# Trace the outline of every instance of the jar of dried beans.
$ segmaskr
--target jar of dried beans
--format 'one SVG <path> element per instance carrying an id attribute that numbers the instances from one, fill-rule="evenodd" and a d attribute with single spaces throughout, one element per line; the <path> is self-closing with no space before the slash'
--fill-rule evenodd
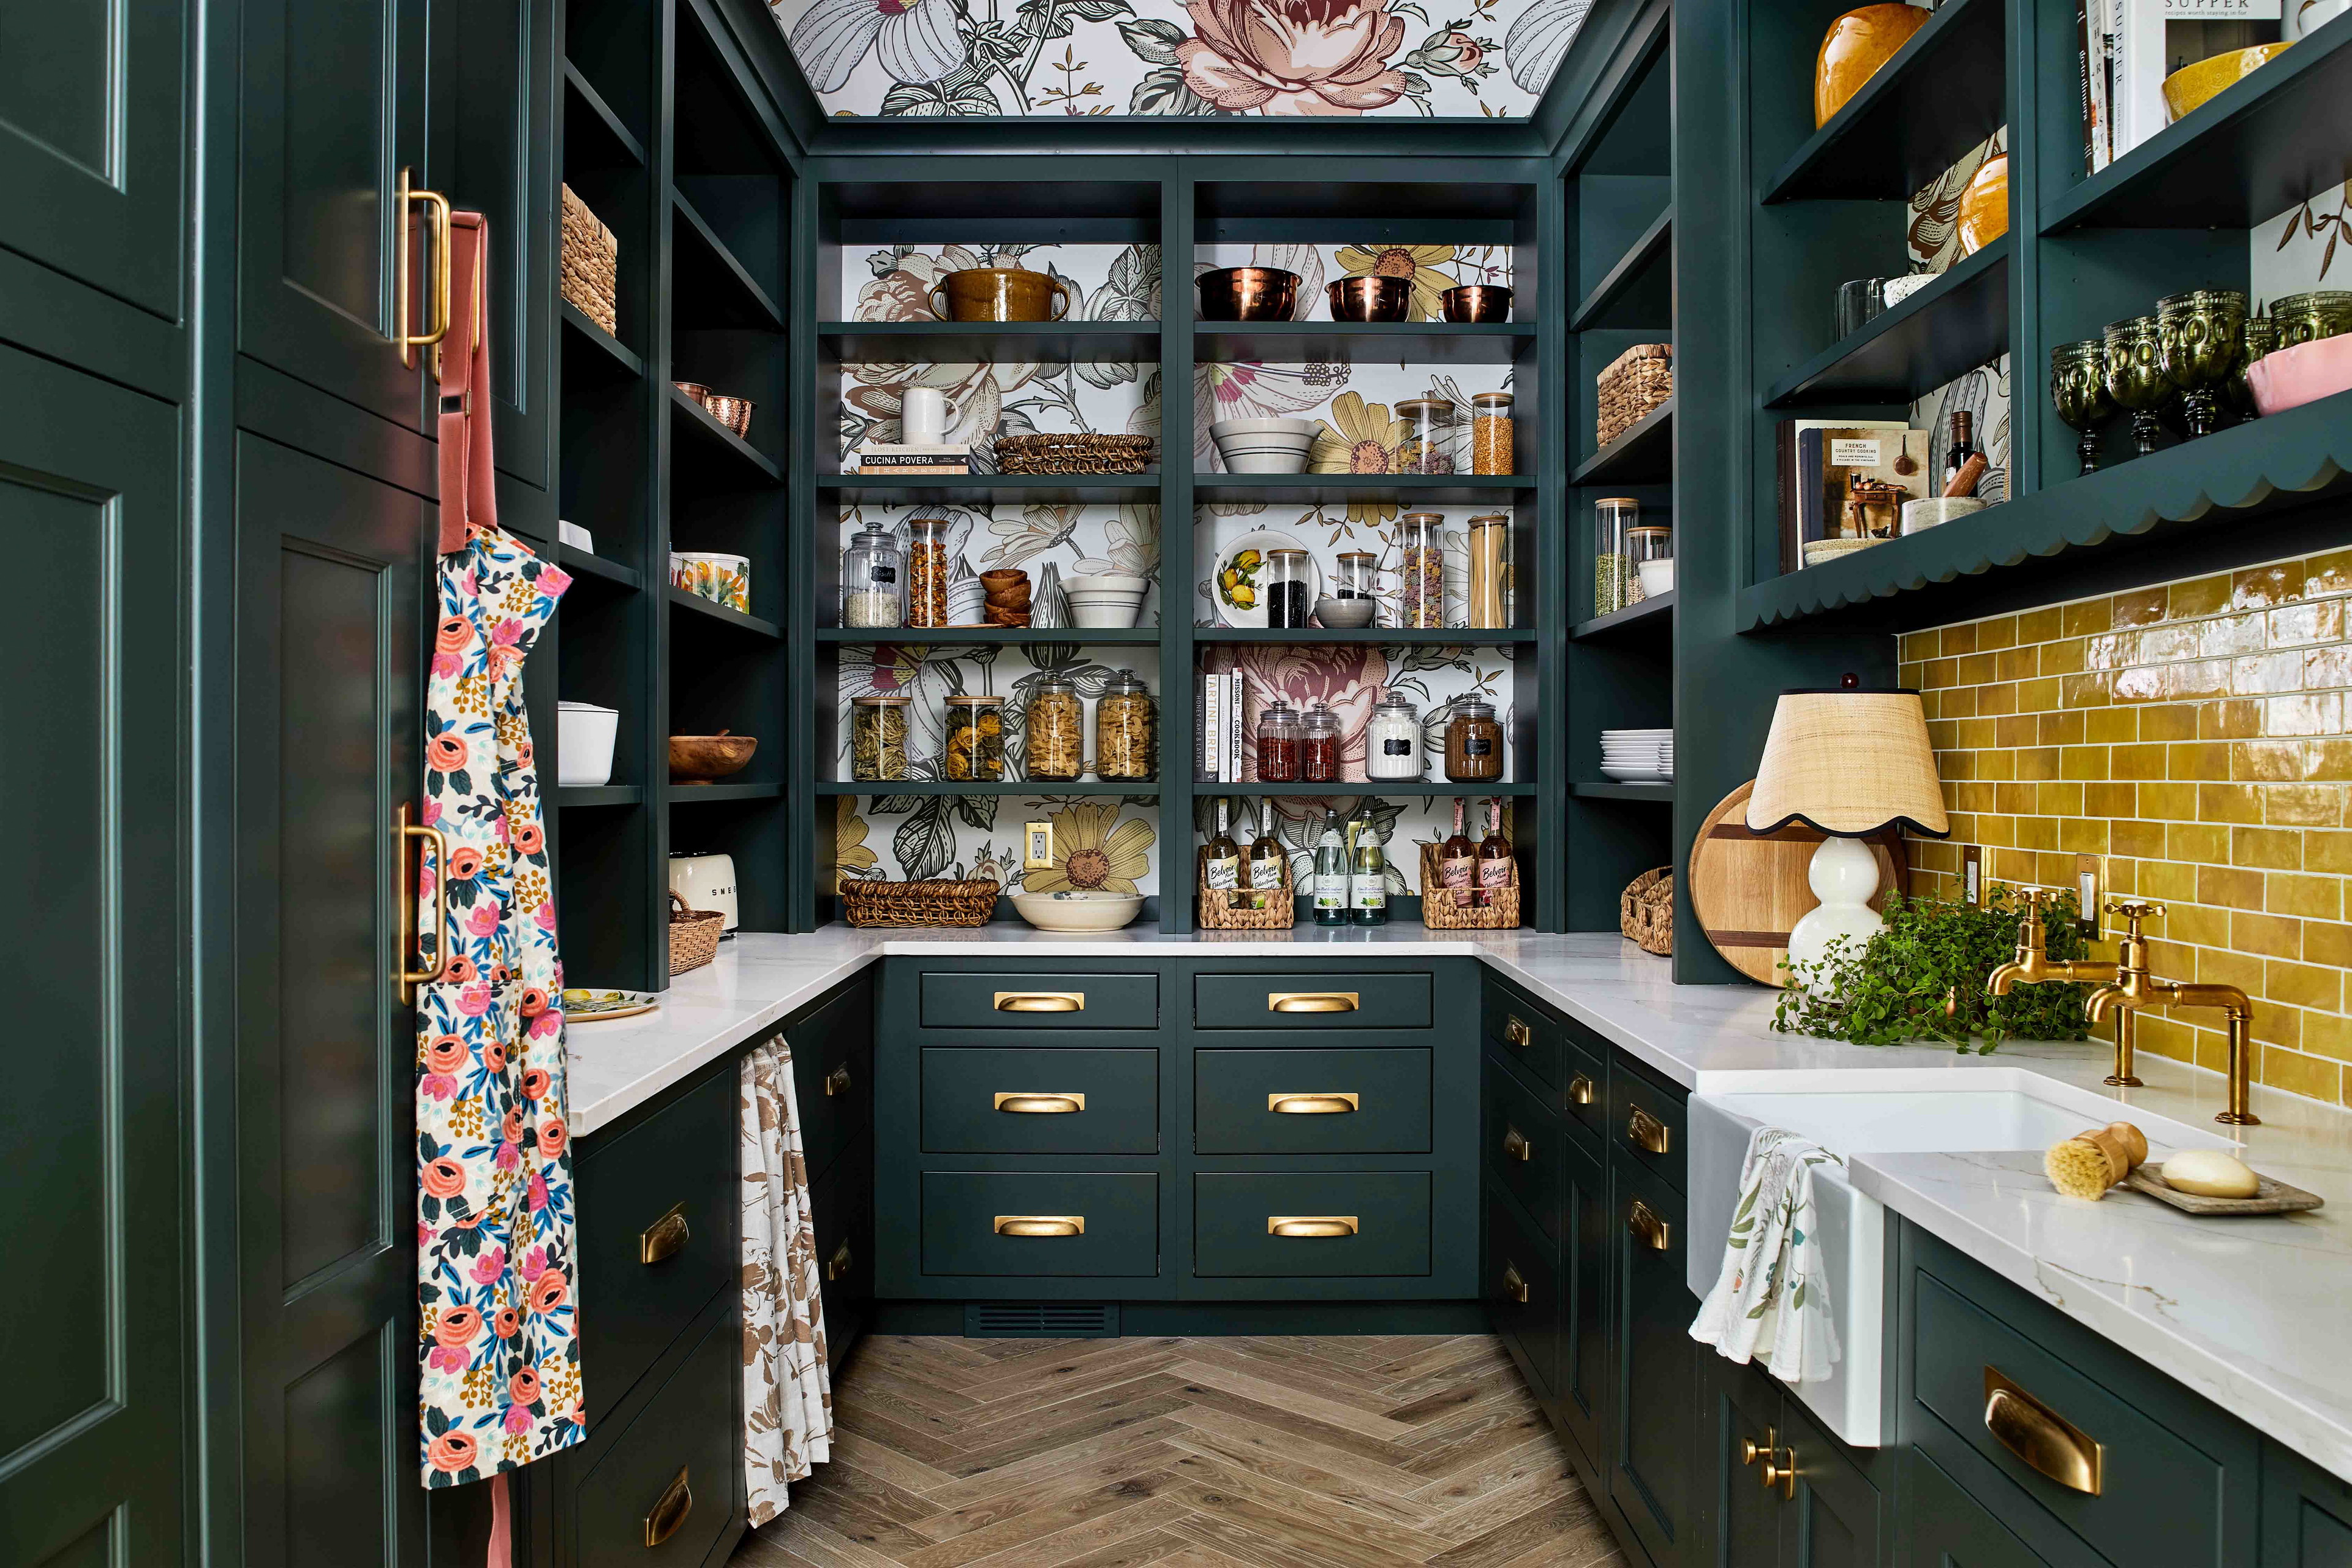
<path id="1" fill-rule="evenodd" d="M 852 780 L 858 782 L 900 781 L 908 775 L 907 742 L 908 697 L 898 695 L 866 695 L 852 699 Z"/>
<path id="2" fill-rule="evenodd" d="M 941 770 L 947 780 L 964 782 L 1000 782 L 1003 772 L 1002 697 L 957 694 L 946 698 L 946 734 Z"/>
<path id="3" fill-rule="evenodd" d="M 1074 682 L 1060 675 L 1048 675 L 1041 679 L 1027 707 L 1024 723 L 1027 777 L 1037 781 L 1069 782 L 1078 780 L 1084 770 L 1084 707 Z"/>
<path id="4" fill-rule="evenodd" d="M 1445 625 L 1444 552 L 1442 539 L 1443 513 L 1409 511 L 1400 519 L 1398 538 L 1400 545 L 1398 625 L 1405 628 L 1426 629 L 1441 628 Z"/>
<path id="5" fill-rule="evenodd" d="M 1507 475 L 1515 472 L 1515 424 L 1513 415 L 1514 397 L 1510 393 L 1497 391 L 1472 395 L 1471 455 L 1473 472 L 1481 475 Z"/>
<path id="6" fill-rule="evenodd" d="M 1340 775 L 1340 727 L 1337 714 L 1325 703 L 1318 700 L 1307 710 L 1303 720 L 1300 750 L 1300 778 L 1307 783 L 1337 783 Z"/>
<path id="7" fill-rule="evenodd" d="M 1445 776 L 1451 782 L 1491 782 L 1502 777 L 1502 732 L 1493 704 L 1473 698 L 1456 704 L 1445 731 Z"/>
<path id="8" fill-rule="evenodd" d="M 1121 669 L 1111 678 L 1096 705 L 1096 772 L 1099 780 L 1118 782 L 1145 782 L 1156 777 L 1156 701 L 1148 689 L 1132 670 Z"/>
<path id="9" fill-rule="evenodd" d="M 909 537 L 906 625 L 916 627 L 940 627 L 950 624 L 948 604 L 948 584 L 951 568 L 950 523 L 944 518 L 915 518 L 908 524 Z"/>

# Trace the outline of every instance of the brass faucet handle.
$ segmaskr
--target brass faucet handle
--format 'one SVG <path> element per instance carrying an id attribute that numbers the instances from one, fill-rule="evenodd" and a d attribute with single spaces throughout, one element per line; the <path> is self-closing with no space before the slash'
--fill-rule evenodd
<path id="1" fill-rule="evenodd" d="M 2137 942 L 2144 941 L 2141 927 L 2143 920 L 2164 918 L 2168 911 L 2164 904 L 2147 900 L 2115 897 L 2107 900 L 2105 906 L 2105 911 L 2123 917 L 2127 924 L 2126 941 Z"/>

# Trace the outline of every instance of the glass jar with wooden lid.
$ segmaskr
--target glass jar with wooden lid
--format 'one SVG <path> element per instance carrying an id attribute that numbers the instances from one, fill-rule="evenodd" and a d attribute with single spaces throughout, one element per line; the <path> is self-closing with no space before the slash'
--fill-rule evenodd
<path id="1" fill-rule="evenodd" d="M 1515 472 L 1515 445 L 1514 396 L 1508 392 L 1496 391 L 1473 395 L 1470 441 L 1472 471 L 1479 475 L 1508 475 Z"/>
<path id="2" fill-rule="evenodd" d="M 1507 512 L 1474 516 L 1468 521 L 1466 626 L 1481 629 L 1509 628 L 1514 616 L 1510 516 Z"/>
<path id="3" fill-rule="evenodd" d="M 946 698 L 946 733 L 941 772 L 948 780 L 960 782 L 1000 782 L 1003 775 L 1003 697 L 990 695 L 955 694 Z"/>
<path id="4" fill-rule="evenodd" d="M 1042 677 L 1029 701 L 1024 722 L 1026 772 L 1029 779 L 1050 782 L 1072 782 L 1079 779 L 1084 770 L 1084 705 L 1073 681 L 1058 673 Z"/>
<path id="5" fill-rule="evenodd" d="M 857 783 L 904 780 L 908 773 L 906 742 L 909 698 L 896 694 L 859 695 L 852 699 L 851 750 L 852 779 Z"/>
<path id="6" fill-rule="evenodd" d="M 1396 471 L 1402 474 L 1449 475 L 1459 471 L 1462 431 L 1457 406 L 1448 399 L 1423 396 L 1399 400 L 1394 406 L 1394 416 L 1405 426 L 1405 437 L 1396 454 Z"/>
<path id="7" fill-rule="evenodd" d="M 1445 625 L 1444 552 L 1442 539 L 1444 514 L 1436 512 L 1409 512 L 1402 515 L 1398 525 L 1400 587 L 1398 604 L 1398 625 L 1404 628 L 1425 629 L 1442 628 Z"/>
<path id="8" fill-rule="evenodd" d="M 1121 669 L 1110 678 L 1096 705 L 1096 773 L 1103 781 L 1139 782 L 1156 777 L 1156 702 L 1149 689 L 1132 669 Z"/>
<path id="9" fill-rule="evenodd" d="M 1624 537 L 1625 603 L 1630 605 L 1648 598 L 1652 591 L 1645 584 L 1643 567 L 1645 563 L 1669 562 L 1673 559 L 1673 532 L 1670 526 L 1663 524 L 1645 524 L 1627 529 Z M 1658 574 L 1654 571 L 1648 576 L 1654 580 Z"/>
<path id="10" fill-rule="evenodd" d="M 1625 607 L 1632 600 L 1628 589 L 1633 574 L 1627 558 L 1627 532 L 1639 524 L 1640 502 L 1633 497 L 1602 498 L 1595 502 L 1594 531 L 1593 616 L 1601 616 Z"/>

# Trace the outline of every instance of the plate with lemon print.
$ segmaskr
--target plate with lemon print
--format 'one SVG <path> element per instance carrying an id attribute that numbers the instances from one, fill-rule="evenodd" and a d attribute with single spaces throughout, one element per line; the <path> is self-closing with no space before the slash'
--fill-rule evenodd
<path id="1" fill-rule="evenodd" d="M 641 1016 L 655 1011 L 659 1005 L 656 994 L 623 990 L 565 989 L 561 995 L 566 1024 L 578 1025 Z"/>
<path id="2" fill-rule="evenodd" d="M 1300 539 L 1279 530 L 1260 530 L 1235 540 L 1219 553 L 1211 583 L 1219 620 L 1225 626 L 1239 628 L 1265 628 L 1269 623 L 1265 597 L 1267 555 L 1281 549 L 1305 550 Z M 1308 552 L 1309 604 L 1322 595 L 1323 583 L 1320 565 Z"/>

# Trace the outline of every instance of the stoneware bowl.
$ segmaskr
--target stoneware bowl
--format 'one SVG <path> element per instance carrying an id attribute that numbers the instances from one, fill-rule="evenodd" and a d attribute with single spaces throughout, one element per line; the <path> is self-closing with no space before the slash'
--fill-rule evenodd
<path id="1" fill-rule="evenodd" d="M 961 321 L 1040 321 L 1062 320 L 1072 305 L 1069 285 L 1046 274 L 1016 268 L 978 268 L 950 272 L 933 285 L 928 302 L 940 320 Z"/>
<path id="2" fill-rule="evenodd" d="M 1326 595 L 1317 600 L 1314 612 L 1316 619 L 1327 629 L 1360 629 L 1370 626 L 1378 613 L 1378 601 L 1370 598 L 1339 599 Z"/>
<path id="3" fill-rule="evenodd" d="M 1195 279 L 1199 320 L 1213 321 L 1259 321 L 1292 320 L 1301 276 L 1285 269 L 1265 267 L 1239 267 L 1213 269 Z"/>
<path id="4" fill-rule="evenodd" d="M 1909 535 L 1983 510 L 1989 503 L 1981 497 L 1932 497 L 1905 502 L 1901 510 L 1901 532 Z"/>
<path id="5" fill-rule="evenodd" d="M 1336 279 L 1326 286 L 1332 320 L 1354 322 L 1402 322 L 1407 318 L 1412 298 L 1412 284 L 1408 279 L 1382 276 L 1368 276 Z"/>
<path id="6" fill-rule="evenodd" d="M 1316 421 L 1292 418 L 1251 418 L 1214 422 L 1209 428 L 1213 442 L 1227 472 L 1246 473 L 1300 474 L 1305 471 L 1319 425 Z"/>
<path id="7" fill-rule="evenodd" d="M 1072 578 L 1064 587 L 1072 626 L 1084 628 L 1112 629 L 1133 627 L 1150 586 L 1146 579 L 1129 574 L 1105 574 L 1097 576 Z"/>
<path id="8" fill-rule="evenodd" d="M 719 734 L 707 736 L 672 735 L 668 741 L 670 772 L 673 782 L 703 785 L 738 772 L 750 763 L 758 744 L 755 737 L 735 736 L 722 730 Z"/>
<path id="9" fill-rule="evenodd" d="M 1052 893 L 1025 892 L 1012 894 L 1012 902 L 1024 920 L 1040 931 L 1068 932 L 1105 931 L 1120 929 L 1134 921 L 1144 904 L 1140 895 L 1075 889 Z"/>
<path id="10" fill-rule="evenodd" d="M 2222 53 L 2196 62 L 2168 75 L 2162 83 L 2162 92 L 2171 121 L 2179 121 L 2293 46 L 2288 42 L 2275 42 Z"/>

